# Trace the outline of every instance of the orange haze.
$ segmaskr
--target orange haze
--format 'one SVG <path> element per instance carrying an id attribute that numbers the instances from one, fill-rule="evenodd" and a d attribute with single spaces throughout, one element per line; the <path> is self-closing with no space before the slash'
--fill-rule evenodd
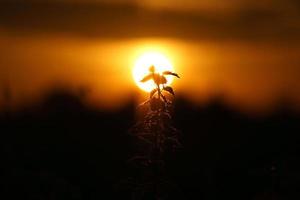
<path id="1" fill-rule="evenodd" d="M 117 108 L 125 104 L 134 96 L 145 95 L 134 83 L 131 73 L 134 63 L 139 55 L 148 51 L 156 51 L 168 57 L 182 78 L 174 82 L 175 92 L 198 106 L 217 96 L 235 108 L 250 111 L 264 111 L 272 108 L 281 103 L 299 110 L 300 100 L 300 20 L 299 3 L 294 0 L 272 0 L 262 1 L 240 0 L 221 2 L 216 0 L 210 1 L 187 0 L 183 1 L 161 0 L 77 0 L 35 1 L 5 0 L 0 2 L 0 109 L 6 107 L 17 108 L 39 99 L 53 87 L 59 85 L 75 91 L 85 91 L 85 100 L 94 106 L 107 109 Z"/>
<path id="2" fill-rule="evenodd" d="M 263 43 L 255 44 L 239 42 L 213 42 L 205 41 L 197 43 L 173 39 L 155 38 L 112 40 L 91 40 L 50 36 L 18 38 L 1 35 L 1 41 L 7 48 L 1 52 L 1 67 L 0 82 L 7 85 L 11 90 L 13 103 L 20 104 L 24 101 L 28 101 L 33 97 L 37 97 L 46 89 L 51 88 L 52 84 L 62 83 L 74 88 L 88 87 L 90 91 L 89 100 L 99 107 L 117 107 L 123 105 L 131 96 L 132 92 L 142 93 L 133 82 L 131 72 L 135 59 L 141 54 L 148 51 L 156 51 L 165 54 L 171 61 L 182 78 L 174 83 L 177 93 L 181 94 L 197 104 L 217 95 L 222 95 L 233 105 L 249 108 L 265 108 L 271 106 L 283 94 L 294 101 L 295 106 L 300 103 L 300 94 L 299 69 L 297 63 L 300 50 L 295 46 L 286 46 Z"/>

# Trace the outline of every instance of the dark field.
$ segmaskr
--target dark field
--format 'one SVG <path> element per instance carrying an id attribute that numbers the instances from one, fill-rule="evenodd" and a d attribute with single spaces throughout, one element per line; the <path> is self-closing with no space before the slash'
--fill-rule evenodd
<path id="1" fill-rule="evenodd" d="M 29 106 L 16 112 L 2 112 L 0 121 L 1 141 L 1 171 L 2 175 L 1 183 L 3 191 L 1 199 L 130 199 L 130 192 L 119 186 L 119 182 L 133 173 L 126 161 L 134 154 L 137 141 L 127 132 L 135 120 L 135 106 L 133 100 L 121 109 L 115 112 L 106 112 L 97 110 L 85 105 L 77 95 L 64 91 L 57 91 L 52 93 L 41 102 L 33 106 Z M 170 155 L 166 162 L 166 172 L 169 179 L 176 185 L 175 190 L 170 192 L 170 199 L 293 199 L 299 199 L 300 181 L 299 141 L 300 116 L 283 104 L 268 115 L 257 117 L 244 114 L 234 110 L 223 104 L 222 98 L 218 98 L 201 107 L 194 107 L 188 102 L 178 96 L 175 103 L 174 124 L 182 132 L 181 139 L 183 146 L 178 152 Z"/>

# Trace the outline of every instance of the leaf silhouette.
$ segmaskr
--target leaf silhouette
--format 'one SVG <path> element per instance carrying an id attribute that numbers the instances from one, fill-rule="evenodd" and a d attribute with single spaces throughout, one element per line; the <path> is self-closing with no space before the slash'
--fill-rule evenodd
<path id="1" fill-rule="evenodd" d="M 160 75 L 156 73 L 154 75 L 153 73 L 153 78 L 154 82 L 158 85 L 160 84 L 160 76 L 159 78 Z"/>
<path id="2" fill-rule="evenodd" d="M 140 79 L 140 82 L 144 82 L 149 81 L 152 77 L 153 79 L 153 75 L 151 74 L 146 75 L 141 81 Z"/>
<path id="3" fill-rule="evenodd" d="M 164 84 L 167 83 L 167 80 L 164 76 L 160 75 L 160 84 Z"/>
<path id="4" fill-rule="evenodd" d="M 157 88 L 153 89 L 150 93 L 150 97 L 151 99 L 156 92 L 157 92 Z"/>
<path id="5" fill-rule="evenodd" d="M 152 65 L 149 67 L 149 71 L 153 73 L 155 72 L 155 67 L 156 66 Z"/>
<path id="6" fill-rule="evenodd" d="M 165 71 L 164 70 L 163 75 L 172 75 L 177 77 L 180 78 L 180 76 L 176 73 L 174 73 L 169 71 Z"/>
<path id="7" fill-rule="evenodd" d="M 173 95 L 175 95 L 175 94 L 172 87 L 169 86 L 165 87 L 162 89 L 168 92 Z"/>
<path id="8" fill-rule="evenodd" d="M 154 75 L 153 73 L 153 78 L 154 82 L 158 85 L 167 83 L 167 79 L 163 76 L 157 73 L 155 73 Z"/>

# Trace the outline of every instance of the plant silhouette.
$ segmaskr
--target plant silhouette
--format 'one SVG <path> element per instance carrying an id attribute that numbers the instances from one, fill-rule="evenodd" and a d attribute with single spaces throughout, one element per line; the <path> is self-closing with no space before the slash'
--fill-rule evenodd
<path id="1" fill-rule="evenodd" d="M 170 75 L 180 78 L 178 74 L 168 71 L 164 71 L 162 74 L 156 73 L 155 68 L 153 65 L 149 67 L 149 74 L 144 77 L 141 81 L 142 82 L 146 82 L 151 80 L 155 83 L 156 87 L 156 88 L 151 91 L 150 94 L 150 101 L 151 109 L 154 104 L 158 109 L 160 105 L 155 105 L 158 104 L 159 100 L 163 100 L 164 102 L 165 103 L 170 103 L 165 97 L 162 93 L 162 91 L 165 91 L 173 95 L 175 95 L 173 88 L 169 86 L 165 86 L 166 82 L 167 84 L 167 79 L 165 78 L 166 74 L 167 76 Z M 158 94 L 158 98 L 154 99 L 153 98 L 155 94 Z M 164 105 L 163 103 L 159 103 L 162 105 Z"/>
<path id="2" fill-rule="evenodd" d="M 156 153 L 156 151 L 163 152 L 166 146 L 166 143 L 170 142 L 173 143 L 173 147 L 180 146 L 177 137 L 177 130 L 172 126 L 171 121 L 171 115 L 172 101 L 165 96 L 162 92 L 166 92 L 174 96 L 175 94 L 173 88 L 169 86 L 164 86 L 167 82 L 166 75 L 170 75 L 175 76 L 179 78 L 178 74 L 169 71 L 165 71 L 161 74 L 155 72 L 155 66 L 151 65 L 149 69 L 150 73 L 143 78 L 140 82 L 144 82 L 152 80 L 155 84 L 156 88 L 151 91 L 150 94 L 149 100 L 142 104 L 148 104 L 149 102 L 150 108 L 143 119 L 139 122 L 133 127 L 132 132 L 141 139 L 152 145 L 152 150 Z"/>
<path id="3" fill-rule="evenodd" d="M 172 124 L 172 101 L 170 97 L 175 95 L 173 88 L 169 86 L 166 86 L 167 82 L 166 76 L 174 76 L 179 78 L 179 75 L 173 72 L 165 71 L 161 74 L 156 72 L 155 66 L 149 66 L 149 74 L 144 77 L 141 82 L 153 81 L 156 87 L 149 93 L 149 99 L 145 102 L 142 105 L 147 107 L 147 111 L 143 117 L 130 130 L 131 134 L 138 139 L 138 142 L 141 147 L 136 156 L 132 157 L 129 161 L 139 173 L 135 178 L 131 178 L 126 181 L 126 185 L 132 189 L 132 199 L 153 199 L 158 200 L 167 199 L 171 190 L 175 188 L 174 184 L 165 178 L 165 159 L 168 154 L 181 147 L 179 140 L 179 132 Z"/>

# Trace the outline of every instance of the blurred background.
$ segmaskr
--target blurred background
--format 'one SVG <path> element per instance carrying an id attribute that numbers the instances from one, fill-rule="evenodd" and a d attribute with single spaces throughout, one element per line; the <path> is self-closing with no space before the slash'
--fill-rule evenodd
<path id="1" fill-rule="evenodd" d="M 136 86 L 132 77 L 132 69 L 137 58 L 142 54 L 149 51 L 160 52 L 169 58 L 181 79 L 173 81 L 176 94 L 174 123 L 182 132 L 182 141 L 184 148 L 169 161 L 169 175 L 180 188 L 171 199 L 252 199 L 297 199 L 300 183 L 299 142 L 300 80 L 300 3 L 296 0 L 263 0 L 259 1 L 243 0 L 219 1 L 186 0 L 182 1 L 159 0 L 0 0 L 0 115 L 1 149 L 4 156 L 2 166 L 4 195 L 27 199 L 100 199 L 105 196 L 109 199 L 126 199 L 128 194 L 115 192 L 115 183 L 127 174 L 126 161 L 134 151 L 133 139 L 126 133 L 135 120 L 136 105 L 148 96 Z"/>

